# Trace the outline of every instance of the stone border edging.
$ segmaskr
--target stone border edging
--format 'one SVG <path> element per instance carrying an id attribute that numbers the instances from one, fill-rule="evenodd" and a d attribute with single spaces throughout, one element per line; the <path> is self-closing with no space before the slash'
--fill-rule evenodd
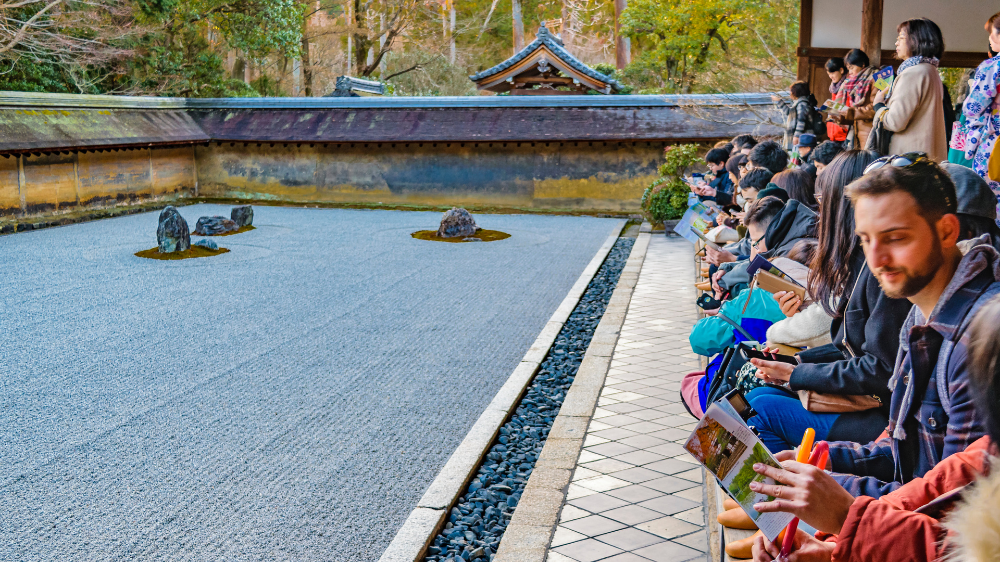
<path id="1" fill-rule="evenodd" d="M 586 431 L 597 404 L 611 360 L 645 256 L 650 240 L 649 225 L 644 223 L 605 311 L 597 327 L 577 373 L 554 422 L 538 460 L 501 541 L 493 562 L 544 562 L 576 463 L 583 446 Z"/>
<path id="2" fill-rule="evenodd" d="M 521 397 L 534 377 L 563 326 L 570 316 L 595 275 L 618 239 L 627 221 L 621 219 L 618 225 L 597 252 L 547 323 L 513 372 L 478 419 L 433 481 L 381 556 L 378 562 L 417 562 L 442 526 L 446 515 L 474 474 L 484 456 L 488 451 L 501 427 L 516 407 Z M 587 351 L 587 356 L 596 343 L 602 320 Z M 607 316 L 618 293 L 617 288 L 605 313 Z M 628 271 L 628 262 L 621 275 Z M 577 378 L 583 369 L 582 363 Z"/>

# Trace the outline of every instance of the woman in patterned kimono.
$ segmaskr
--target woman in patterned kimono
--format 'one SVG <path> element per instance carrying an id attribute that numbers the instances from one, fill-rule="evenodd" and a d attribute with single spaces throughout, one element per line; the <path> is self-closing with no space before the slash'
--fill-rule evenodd
<path id="1" fill-rule="evenodd" d="M 1000 55 L 988 59 L 979 65 L 970 84 L 970 92 L 963 105 L 963 113 L 966 119 L 965 157 L 973 162 L 973 169 L 982 177 L 988 181 L 991 189 L 1000 197 L 1000 183 L 989 179 L 987 173 L 988 161 L 997 138 L 1000 134 L 1000 105 L 997 101 L 1000 78 Z M 989 39 L 992 52 L 1000 52 L 1000 12 L 990 18 L 985 27 L 990 32 Z"/>

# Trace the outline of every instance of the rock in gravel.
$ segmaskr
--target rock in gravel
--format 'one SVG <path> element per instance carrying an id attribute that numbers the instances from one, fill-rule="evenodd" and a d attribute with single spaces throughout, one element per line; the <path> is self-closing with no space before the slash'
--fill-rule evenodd
<path id="1" fill-rule="evenodd" d="M 218 245 L 213 241 L 206 239 L 201 239 L 194 243 L 194 245 L 206 248 L 212 250 L 218 250 Z"/>
<path id="2" fill-rule="evenodd" d="M 446 238 L 459 237 L 471 237 L 479 230 L 481 230 L 470 213 L 465 208 L 453 208 L 444 214 L 437 232 L 437 236 Z"/>
<path id="3" fill-rule="evenodd" d="M 251 205 L 247 205 L 234 207 L 231 212 L 231 220 L 239 227 L 249 226 L 252 225 L 253 217 L 254 213 Z"/>
<path id="4" fill-rule="evenodd" d="M 185 220 L 180 214 L 174 206 L 168 206 L 160 213 L 157 231 L 157 237 L 158 249 L 160 253 L 170 253 L 184 251 L 190 249 L 190 233 L 189 228 Z"/>
<path id="5" fill-rule="evenodd" d="M 238 229 L 237 223 L 231 220 L 221 216 L 215 216 L 211 217 L 202 217 L 198 219 L 194 233 L 203 236 L 224 234 Z"/>

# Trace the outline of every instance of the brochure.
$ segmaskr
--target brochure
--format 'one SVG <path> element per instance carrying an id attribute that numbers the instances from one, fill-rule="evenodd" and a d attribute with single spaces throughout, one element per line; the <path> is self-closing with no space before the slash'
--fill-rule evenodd
<path id="1" fill-rule="evenodd" d="M 766 271 L 795 285 L 804 289 L 800 283 L 793 278 L 774 266 L 765 258 L 759 255 L 758 254 L 750 263 L 747 268 L 747 275 L 752 279 L 759 270 Z"/>
<path id="2" fill-rule="evenodd" d="M 754 504 L 764 501 L 773 501 L 773 497 L 755 493 L 748 486 L 753 481 L 774 484 L 773 480 L 757 473 L 752 468 L 755 463 L 765 463 L 780 469 L 780 465 L 727 401 L 723 400 L 711 405 L 683 447 L 715 475 L 721 486 L 744 510 L 771 543 L 794 517 L 789 513 L 758 513 L 753 508 Z"/>
<path id="3" fill-rule="evenodd" d="M 875 87 L 880 90 L 884 90 L 890 86 L 894 79 L 894 72 L 892 66 L 885 66 L 872 75 Z"/>
<path id="4" fill-rule="evenodd" d="M 703 204 L 699 202 L 689 207 L 689 208 L 678 222 L 673 231 L 696 245 L 700 239 L 692 232 L 692 228 L 704 233 L 708 231 L 712 226 L 714 218 L 709 209 Z"/>

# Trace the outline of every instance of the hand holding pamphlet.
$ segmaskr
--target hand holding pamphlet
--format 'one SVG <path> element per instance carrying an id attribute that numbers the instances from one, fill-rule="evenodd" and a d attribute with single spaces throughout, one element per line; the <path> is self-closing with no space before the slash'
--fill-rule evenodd
<path id="1" fill-rule="evenodd" d="M 894 72 L 892 66 L 886 66 L 875 72 L 872 76 L 876 88 L 880 90 L 884 90 L 892 84 L 894 79 Z"/>
<path id="2" fill-rule="evenodd" d="M 778 468 L 782 467 L 757 437 L 727 400 L 712 403 L 683 447 L 718 478 L 720 485 L 742 508 L 769 540 L 773 542 L 794 516 L 787 513 L 759 513 L 752 508 L 756 503 L 775 500 L 770 496 L 754 493 L 748 485 L 754 481 L 773 484 L 773 480 L 755 472 L 753 468 L 755 463 L 762 463 Z"/>

